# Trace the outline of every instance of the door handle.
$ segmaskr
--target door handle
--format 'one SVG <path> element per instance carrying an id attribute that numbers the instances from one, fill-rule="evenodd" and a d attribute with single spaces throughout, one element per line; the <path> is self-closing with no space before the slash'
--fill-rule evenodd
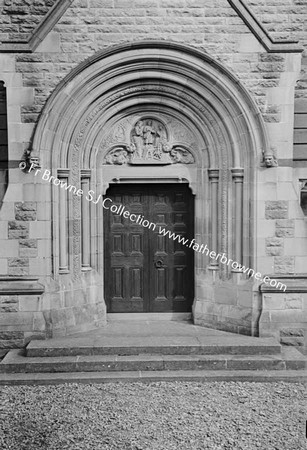
<path id="1" fill-rule="evenodd" d="M 163 260 L 156 260 L 158 261 L 154 261 L 156 262 L 154 263 L 156 268 L 160 268 L 163 267 L 164 263 L 163 265 Z"/>

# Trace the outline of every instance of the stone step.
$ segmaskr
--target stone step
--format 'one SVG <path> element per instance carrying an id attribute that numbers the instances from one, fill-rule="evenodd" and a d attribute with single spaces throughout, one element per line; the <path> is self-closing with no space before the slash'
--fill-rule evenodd
<path id="1" fill-rule="evenodd" d="M 24 350 L 11 350 L 0 363 L 0 373 L 37 373 L 60 372 L 100 372 L 149 371 L 216 370 L 303 370 L 307 368 L 307 358 L 294 348 L 284 348 L 280 354 L 272 355 L 237 355 L 225 354 L 203 355 L 186 355 L 144 354 L 124 356 L 122 355 L 87 355 L 52 357 L 30 357 L 25 355 Z"/>
<path id="2" fill-rule="evenodd" d="M 141 382 L 145 383 L 156 382 L 170 382 L 174 381 L 181 382 L 239 382 L 282 382 L 307 383 L 307 369 L 303 370 L 182 370 L 172 371 L 168 370 L 160 371 L 134 371 L 112 372 L 70 372 L 36 373 L 0 373 L 0 385 L 51 385 L 55 385 L 67 383 L 81 383 L 85 384 L 125 382 L 130 383 Z"/>
<path id="3" fill-rule="evenodd" d="M 150 354 L 173 355 L 214 355 L 218 354 L 247 355 L 272 355 L 281 353 L 281 345 L 273 338 L 258 338 L 239 335 L 229 335 L 221 333 L 219 336 L 153 336 L 104 336 L 99 339 L 93 339 L 84 337 L 80 338 L 72 338 L 54 339 L 46 341 L 34 340 L 29 343 L 26 349 L 26 353 L 27 357 L 47 357 L 70 356 L 93 355 L 135 355 L 147 353 Z"/>

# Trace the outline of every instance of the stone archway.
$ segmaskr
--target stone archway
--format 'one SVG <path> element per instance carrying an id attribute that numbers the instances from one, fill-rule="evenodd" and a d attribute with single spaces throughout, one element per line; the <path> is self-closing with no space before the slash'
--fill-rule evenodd
<path id="1" fill-rule="evenodd" d="M 43 167 L 51 167 L 54 175 L 87 192 L 91 190 L 98 196 L 103 194 L 111 183 L 155 182 L 164 183 L 188 183 L 195 195 L 195 241 L 206 245 L 212 251 L 227 254 L 239 263 L 252 267 L 254 262 L 254 231 L 255 201 L 254 197 L 255 163 L 267 146 L 265 130 L 257 108 L 249 94 L 227 69 L 202 52 L 180 44 L 152 41 L 113 47 L 97 54 L 74 69 L 58 87 L 48 101 L 37 126 L 33 144 L 33 155 L 39 157 Z M 54 252 L 54 277 L 60 282 L 64 277 L 73 285 L 87 283 L 91 272 L 91 283 L 100 283 L 103 270 L 103 211 L 83 196 L 72 195 L 53 186 Z M 224 329 L 252 333 L 256 319 L 253 315 L 252 283 L 228 267 L 215 261 L 204 253 L 195 253 L 195 298 L 193 308 L 195 322 Z M 172 137 L 167 144 L 182 157 L 158 164 L 148 163 L 133 164 L 128 154 L 132 131 L 138 120 L 145 119 L 163 123 Z M 244 306 L 239 303 L 240 289 L 248 293 L 249 302 L 245 301 Z M 231 302 L 227 298 L 231 284 Z M 185 160 L 182 154 L 189 155 Z"/>

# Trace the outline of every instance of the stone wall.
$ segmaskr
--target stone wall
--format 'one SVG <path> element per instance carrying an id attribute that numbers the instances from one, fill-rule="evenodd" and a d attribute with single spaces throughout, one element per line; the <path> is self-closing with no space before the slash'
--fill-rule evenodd
<path id="1" fill-rule="evenodd" d="M 234 278 L 225 282 L 217 282 L 212 285 L 212 281 L 210 279 L 206 285 L 202 279 L 201 287 L 203 291 L 202 297 L 207 301 L 197 301 L 194 306 L 195 324 L 203 326 L 246 335 L 258 335 L 258 322 L 261 310 L 258 295 L 253 292 L 253 279 L 248 282 L 237 283 L 234 276 Z"/>
<path id="2" fill-rule="evenodd" d="M 56 0 L 33 0 L 29 1 L 19 0 L 5 0 L 0 3 L 1 11 L 1 19 L 0 17 L 1 29 L 0 40 L 19 39 L 28 38 L 30 34 L 41 21 L 44 16 L 50 11 L 50 9 L 54 4 Z"/>
<path id="3" fill-rule="evenodd" d="M 290 276 L 284 275 L 282 279 L 287 286 L 287 292 L 278 292 L 269 286 L 261 285 L 262 297 L 262 312 L 259 324 L 260 335 L 264 337 L 269 336 L 273 336 L 284 345 L 298 347 L 307 346 L 307 289 L 306 276 Z"/>
<path id="4" fill-rule="evenodd" d="M 290 37 L 298 40 L 304 49 L 302 57 L 302 68 L 296 84 L 295 95 L 295 122 L 294 145 L 294 159 L 298 161 L 307 161 L 307 30 L 306 26 L 307 20 L 307 10 L 305 0 L 263 0 L 259 1 L 255 0 L 246 0 L 246 2 L 255 13 L 261 22 L 272 37 L 279 40 Z M 276 15 L 276 9 L 278 5 L 278 10 Z"/>
<path id="5" fill-rule="evenodd" d="M 146 39 L 162 39 L 187 43 L 213 55 L 235 73 L 248 88 L 252 90 L 265 115 L 278 118 L 278 107 L 266 104 L 264 100 L 265 88 L 278 86 L 281 73 L 283 72 L 285 59 L 283 55 L 268 55 L 226 0 L 218 0 L 213 4 L 207 0 L 152 0 L 134 0 L 129 3 L 129 11 L 125 1 L 75 0 L 46 40 L 34 54 L 20 55 L 16 57 L 16 71 L 22 73 L 24 85 L 35 88 L 35 105 L 23 107 L 23 121 L 34 122 L 49 94 L 66 74 L 79 63 L 99 50 L 116 43 Z M 274 39 L 298 38 L 302 44 L 307 47 L 306 31 L 304 25 L 306 21 L 306 10 L 303 1 L 297 0 L 263 0 L 259 1 L 247 0 L 245 2 Z M 0 29 L 1 40 L 14 39 L 24 39 L 42 19 L 54 4 L 54 0 L 24 2 L 6 0 L 4 4 Z M 307 97 L 306 67 L 307 62 L 305 49 L 303 60 L 303 67 L 296 91 L 297 98 Z"/>
<path id="6" fill-rule="evenodd" d="M 307 15 L 306 3 L 305 0 L 245 0 L 245 2 L 256 15 L 258 19 L 273 38 L 280 40 L 287 38 L 292 38 L 297 39 L 304 48 L 301 73 L 296 86 L 296 90 L 295 94 L 297 99 L 302 98 L 307 99 L 307 35 L 306 31 Z"/>
<path id="7" fill-rule="evenodd" d="M 76 0 L 60 20 L 46 42 L 33 54 L 24 54 L 16 56 L 16 71 L 22 74 L 24 86 L 34 88 L 35 98 L 34 105 L 25 105 L 22 109 L 22 121 L 31 123 L 35 121 L 48 96 L 60 81 L 79 63 L 99 50 L 115 44 L 144 39 L 160 39 L 186 43 L 203 50 L 225 64 L 253 94 L 262 111 L 264 118 L 269 122 L 279 121 L 280 112 L 276 103 L 268 104 L 265 97 L 267 88 L 278 86 L 281 74 L 285 69 L 285 55 L 268 55 L 226 0 L 218 0 L 213 4 L 207 0 L 184 0 L 175 2 L 166 0 L 136 0 L 128 4 L 131 8 L 127 11 L 126 2 L 116 1 Z"/>
<path id="8" fill-rule="evenodd" d="M 275 225 L 275 236 L 266 238 L 266 255 L 273 258 L 274 273 L 278 274 L 282 273 L 289 274 L 294 273 L 294 267 L 295 265 L 294 256 L 288 256 L 285 252 L 285 243 L 289 242 L 291 246 L 291 240 L 294 236 L 294 221 L 289 219 L 289 201 L 267 201 L 265 204 L 265 217 L 269 222 L 274 221 Z"/>
<path id="9" fill-rule="evenodd" d="M 44 286 L 37 282 L 37 278 L 24 276 L 20 277 L 12 276 L 6 277 L 0 275 L 0 349 L 14 348 L 23 346 L 35 337 L 39 339 L 46 337 L 46 323 L 43 312 L 40 306 L 42 297 L 41 295 L 44 291 Z"/>
<path id="10" fill-rule="evenodd" d="M 206 52 L 230 70 L 252 95 L 266 124 L 270 143 L 279 161 L 279 166 L 268 169 L 261 164 L 261 148 L 256 162 L 257 172 L 255 177 L 256 201 L 251 204 L 257 218 L 254 268 L 264 274 L 287 274 L 307 272 L 307 247 L 305 218 L 299 206 L 299 179 L 307 178 L 304 166 L 293 167 L 293 125 L 295 96 L 303 114 L 307 97 L 306 71 L 307 61 L 305 49 L 301 70 L 301 54 L 268 53 L 226 0 L 124 0 L 75 0 L 52 30 L 33 53 L 0 54 L 0 81 L 4 80 L 8 95 L 9 145 L 9 159 L 18 162 L 29 148 L 39 116 L 49 96 L 70 71 L 98 51 L 120 43 L 159 39 L 169 42 L 181 42 Z M 101 276 L 84 274 L 78 283 L 66 277 L 54 281 L 52 256 L 56 250 L 52 246 L 51 207 L 51 187 L 20 171 L 17 164 L 10 172 L 10 182 L 0 213 L 0 229 L 3 242 L 0 260 L 0 274 L 14 276 L 35 276 L 44 282 L 45 290 L 38 305 L 29 300 L 28 305 L 44 312 L 44 336 L 67 333 L 81 329 L 84 324 L 103 324 L 105 312 L 101 297 Z M 228 281 L 223 287 L 216 286 L 216 306 L 214 311 L 204 310 L 204 323 L 238 332 L 255 333 L 260 309 L 258 286 L 241 287 Z M 245 0 L 273 38 L 298 37 L 307 49 L 306 8 L 303 0 Z M 29 34 L 54 5 L 54 0 L 28 2 L 4 0 L 0 24 L 0 36 L 2 40 L 28 38 Z M 16 313 L 16 295 L 4 299 L 3 324 L 7 314 Z M 256 312 L 252 319 L 245 311 L 254 309 Z M 227 323 L 218 322 L 222 314 L 227 318 Z M 239 318 L 236 313 L 242 305 L 242 314 Z"/>

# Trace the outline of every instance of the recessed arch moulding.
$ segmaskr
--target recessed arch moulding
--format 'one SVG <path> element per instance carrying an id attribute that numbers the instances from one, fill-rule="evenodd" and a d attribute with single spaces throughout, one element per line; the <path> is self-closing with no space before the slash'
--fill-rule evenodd
<path id="1" fill-rule="evenodd" d="M 94 190 L 96 197 L 104 194 L 111 183 L 188 183 L 195 197 L 195 239 L 200 244 L 206 244 L 209 249 L 226 255 L 251 267 L 256 267 L 254 248 L 254 203 L 255 166 L 260 154 L 268 147 L 261 117 L 250 95 L 228 71 L 207 55 L 183 45 L 150 41 L 124 46 L 118 46 L 97 54 L 77 67 L 57 88 L 46 104 L 35 133 L 32 153 L 39 158 L 42 169 L 51 170 L 52 174 L 79 188 Z M 85 318 L 79 317 L 80 327 L 95 326 L 104 321 L 106 312 L 103 296 L 103 207 L 69 192 L 64 199 L 60 188 L 51 184 L 52 196 L 54 274 L 50 274 L 58 284 L 58 295 L 70 296 L 73 314 L 79 314 L 86 305 L 90 312 Z M 252 280 L 244 279 L 225 265 L 217 263 L 204 254 L 195 251 L 195 298 L 193 307 L 194 321 L 199 324 L 237 332 L 257 333 L 254 324 L 259 320 L 253 302 L 253 293 L 256 289 Z M 137 124 L 160 131 L 155 135 L 148 133 L 148 139 L 152 139 L 151 153 L 144 155 L 138 146 Z M 62 325 L 56 333 L 67 332 Z M 241 295 L 245 298 L 244 305 L 240 304 Z"/>

